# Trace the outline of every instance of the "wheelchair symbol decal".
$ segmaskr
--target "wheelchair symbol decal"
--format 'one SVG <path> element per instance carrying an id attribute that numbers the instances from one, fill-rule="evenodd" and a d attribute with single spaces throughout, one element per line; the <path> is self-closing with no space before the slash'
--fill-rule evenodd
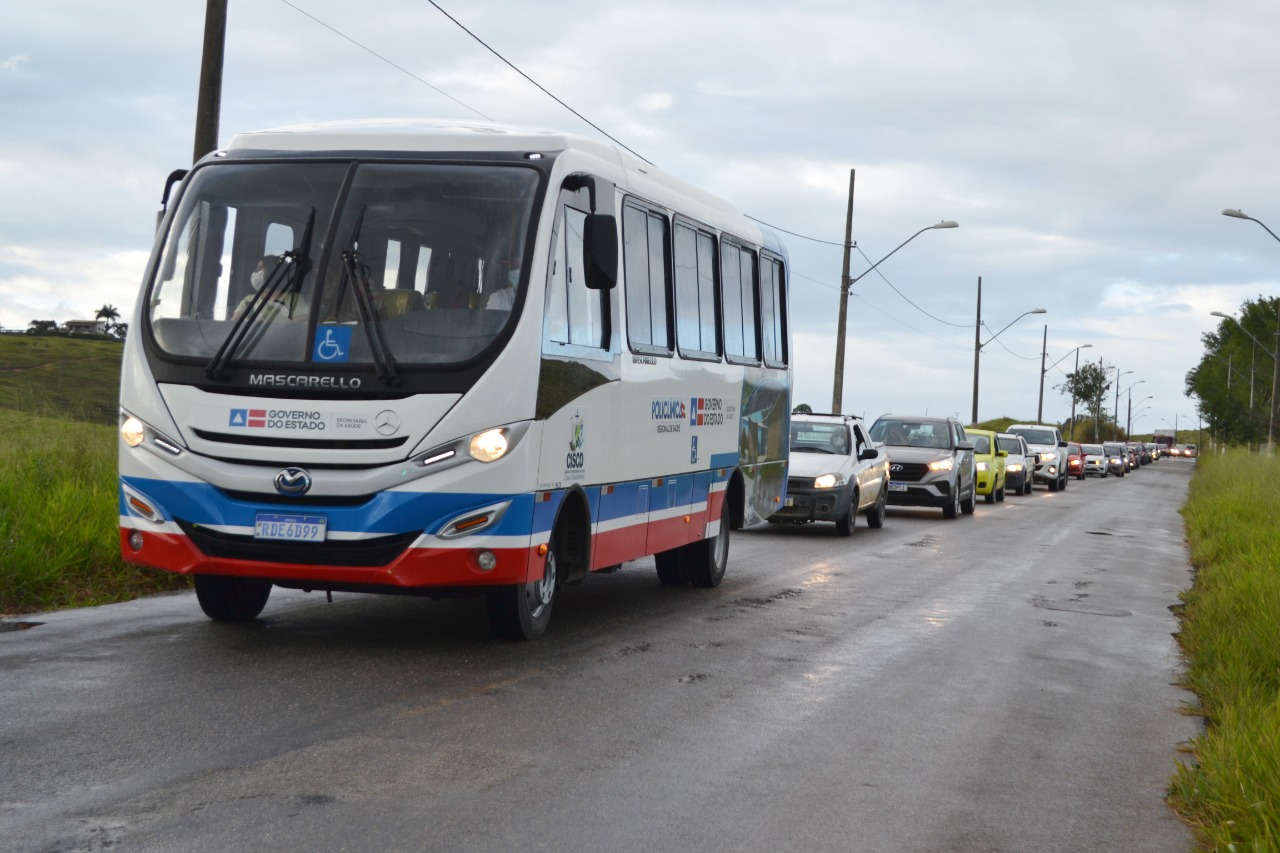
<path id="1" fill-rule="evenodd" d="M 322 333 L 316 340 L 313 355 L 314 361 L 335 362 L 347 362 L 350 356 L 352 327 L 346 326 L 324 327 Z"/>

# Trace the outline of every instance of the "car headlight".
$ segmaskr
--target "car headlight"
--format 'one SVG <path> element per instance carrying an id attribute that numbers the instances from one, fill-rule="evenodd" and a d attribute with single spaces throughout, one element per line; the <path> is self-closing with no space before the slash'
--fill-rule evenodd
<path id="1" fill-rule="evenodd" d="M 1040 452 L 1040 461 L 1044 463 L 1053 463 L 1057 458 L 1057 453 L 1050 451 Z"/>
<path id="2" fill-rule="evenodd" d="M 931 471 L 946 471 L 951 470 L 954 466 L 954 459 L 948 456 L 947 458 L 941 459 L 928 463 L 928 469 Z"/>
<path id="3" fill-rule="evenodd" d="M 1023 465 L 1019 463 L 1008 464 L 1006 469 L 1008 473 L 1015 473 L 1023 471 Z"/>
<path id="4" fill-rule="evenodd" d="M 845 477 L 837 473 L 829 473 L 818 476 L 814 481 L 814 488 L 819 489 L 828 489 L 845 484 Z"/>
<path id="5" fill-rule="evenodd" d="M 505 429 L 491 429 L 475 435 L 470 439 L 468 451 L 473 458 L 481 462 L 491 462 L 499 459 L 506 454 L 510 446 L 507 438 Z"/>
<path id="6" fill-rule="evenodd" d="M 976 464 L 976 470 L 980 472 L 985 472 L 989 470 L 989 463 L 985 461 L 981 461 Z"/>

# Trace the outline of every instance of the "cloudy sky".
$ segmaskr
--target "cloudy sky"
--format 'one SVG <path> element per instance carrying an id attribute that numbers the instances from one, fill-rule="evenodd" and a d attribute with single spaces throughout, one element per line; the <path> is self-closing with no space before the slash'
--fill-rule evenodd
<path id="1" fill-rule="evenodd" d="M 918 230 L 943 219 L 958 220 L 960 229 L 927 231 L 853 286 L 843 409 L 873 418 L 884 411 L 971 414 L 976 296 L 981 276 L 984 343 L 981 373 L 979 418 L 1036 416 L 1045 325 L 1048 337 L 1045 420 L 1066 419 L 1071 401 L 1054 389 L 1079 356 L 1119 367 L 1122 417 L 1132 395 L 1136 433 L 1196 416 L 1182 379 L 1203 353 L 1200 336 L 1246 299 L 1277 295 L 1280 244 L 1254 223 L 1220 216 L 1223 207 L 1240 208 L 1280 231 L 1280 113 L 1272 102 L 1280 80 L 1280 5 L 1271 0 L 1081 0 L 1071 4 L 1004 0 L 937 2 L 686 0 L 620 3 L 438 0 L 461 23 L 573 109 L 655 164 L 730 201 L 747 214 L 786 230 L 792 265 L 796 400 L 824 411 L 831 401 L 838 294 L 850 170 L 855 170 L 853 275 L 858 275 Z M 205 3 L 200 0 L 63 0 L 11 5 L 0 40 L 0 327 L 25 328 L 32 319 L 89 319 L 103 303 L 132 314 L 165 175 L 191 162 Z M 237 131 L 315 121 L 392 116 L 480 118 L 595 135 L 599 133 L 511 70 L 426 0 L 230 0 L 220 141 Z"/>

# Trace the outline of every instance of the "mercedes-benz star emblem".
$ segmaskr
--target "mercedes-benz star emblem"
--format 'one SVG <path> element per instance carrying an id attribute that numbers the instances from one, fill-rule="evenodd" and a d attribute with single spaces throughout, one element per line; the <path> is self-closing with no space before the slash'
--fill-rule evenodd
<path id="1" fill-rule="evenodd" d="M 295 467 L 290 467 L 280 471 L 274 478 L 273 482 L 276 489 L 280 494 L 288 496 L 300 496 L 306 494 L 312 486 L 312 477 L 306 470 Z"/>
<path id="2" fill-rule="evenodd" d="M 391 410 L 383 410 L 377 414 L 374 425 L 377 432 L 381 435 L 388 436 L 397 432 L 400 425 L 400 420 L 397 414 Z"/>

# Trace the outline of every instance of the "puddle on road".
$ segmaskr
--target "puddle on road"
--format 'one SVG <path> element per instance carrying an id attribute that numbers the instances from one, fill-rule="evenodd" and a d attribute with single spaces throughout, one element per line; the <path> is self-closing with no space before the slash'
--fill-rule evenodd
<path id="1" fill-rule="evenodd" d="M 4 621 L 0 620 L 0 633 L 27 630 L 45 624 L 41 622 L 21 621 Z"/>

